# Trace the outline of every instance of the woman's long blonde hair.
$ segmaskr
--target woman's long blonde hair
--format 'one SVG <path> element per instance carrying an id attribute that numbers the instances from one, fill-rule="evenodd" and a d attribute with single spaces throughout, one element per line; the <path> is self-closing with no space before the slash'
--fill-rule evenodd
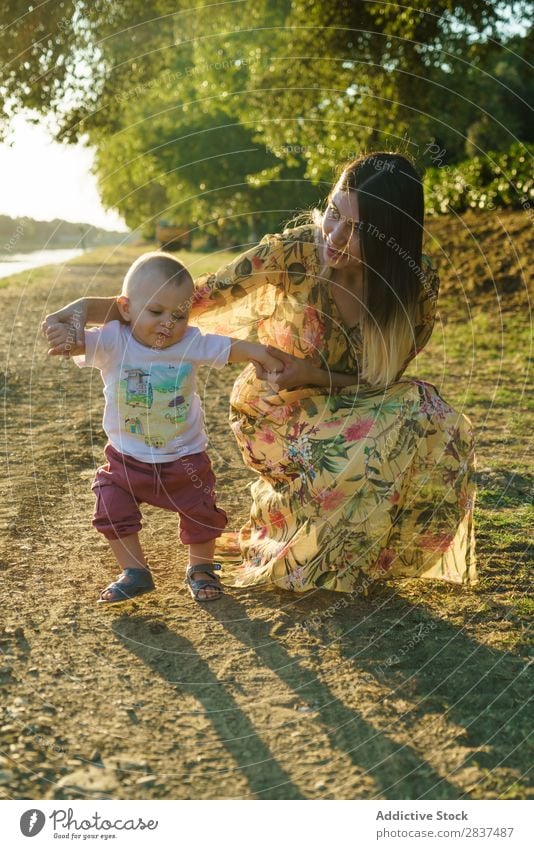
<path id="1" fill-rule="evenodd" d="M 362 328 L 363 352 L 361 378 L 371 385 L 386 385 L 395 380 L 414 347 L 415 341 L 414 331 L 418 301 L 424 282 L 424 273 L 422 269 L 422 247 L 424 216 L 424 199 L 421 179 L 410 162 L 404 156 L 394 153 L 379 152 L 360 156 L 346 165 L 330 193 L 328 201 L 336 190 L 355 191 L 358 199 L 359 219 L 363 224 L 360 230 L 360 239 L 364 277 L 364 305 L 365 315 Z M 321 213 L 317 210 L 313 215 L 313 222 L 320 227 Z M 324 267 L 321 276 L 331 277 L 331 270 Z"/>

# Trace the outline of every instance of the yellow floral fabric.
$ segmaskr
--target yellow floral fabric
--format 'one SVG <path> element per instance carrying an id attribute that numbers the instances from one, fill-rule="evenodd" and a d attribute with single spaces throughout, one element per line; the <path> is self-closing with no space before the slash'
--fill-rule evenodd
<path id="1" fill-rule="evenodd" d="M 230 423 L 247 466 L 259 474 L 251 488 L 252 502 L 249 520 L 239 532 L 225 533 L 218 541 L 217 558 L 223 565 L 223 580 L 234 587 L 270 583 L 299 593 L 318 587 L 344 592 L 364 592 L 375 579 L 408 577 L 435 578 L 456 583 L 476 583 L 473 519 L 474 489 L 474 449 L 471 425 L 467 418 L 450 407 L 430 383 L 401 377 L 410 357 L 395 382 L 386 388 L 371 388 L 358 380 L 363 346 L 359 327 L 347 328 L 331 295 L 330 282 L 321 277 L 321 264 L 312 226 L 307 226 L 268 236 L 225 268 L 199 279 L 192 317 L 202 329 L 262 341 L 335 372 L 354 374 L 354 386 L 337 389 L 304 387 L 275 394 L 266 382 L 257 380 L 251 364 L 237 378 L 231 396 Z M 427 343 L 434 323 L 439 282 L 427 258 L 411 357 Z"/>

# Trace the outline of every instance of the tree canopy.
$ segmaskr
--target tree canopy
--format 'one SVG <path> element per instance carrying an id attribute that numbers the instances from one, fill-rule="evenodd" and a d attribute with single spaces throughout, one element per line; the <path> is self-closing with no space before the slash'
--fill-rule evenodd
<path id="1" fill-rule="evenodd" d="M 312 0 L 239 0 L 223 4 L 177 0 L 47 0 L 33 8 L 17 0 L 5 0 L 0 11 L 0 84 L 5 129 L 14 113 L 30 109 L 37 119 L 47 120 L 58 139 L 68 142 L 83 139 L 96 147 L 98 176 L 104 203 L 121 211 L 129 225 L 151 229 L 157 216 L 212 223 L 238 231 L 245 217 L 263 217 L 267 224 L 288 218 L 294 210 L 313 204 L 326 192 L 336 166 L 365 149 L 400 149 L 421 160 L 430 143 L 439 144 L 447 163 L 519 140 L 532 141 L 529 82 L 523 70 L 532 52 L 532 32 L 500 42 L 497 34 L 508 4 L 492 0 L 437 0 L 429 10 L 426 2 L 414 0 L 408 5 L 348 0 L 322 4 Z M 526 16 L 533 3 L 515 3 L 517 16 Z"/>

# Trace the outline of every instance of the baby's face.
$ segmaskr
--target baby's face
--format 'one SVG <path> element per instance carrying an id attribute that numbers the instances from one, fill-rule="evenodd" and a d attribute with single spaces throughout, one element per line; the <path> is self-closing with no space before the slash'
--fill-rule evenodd
<path id="1" fill-rule="evenodd" d="M 192 282 L 177 283 L 173 282 L 166 283 L 156 276 L 137 281 L 129 298 L 120 298 L 119 305 L 122 315 L 130 322 L 132 334 L 137 341 L 146 346 L 161 349 L 168 347 L 180 341 L 186 332 L 193 288 Z"/>

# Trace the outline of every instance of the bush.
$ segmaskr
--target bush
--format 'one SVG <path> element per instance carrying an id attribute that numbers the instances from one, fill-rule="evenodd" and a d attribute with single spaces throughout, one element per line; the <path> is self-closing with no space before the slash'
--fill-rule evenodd
<path id="1" fill-rule="evenodd" d="M 455 165 L 450 165 L 427 169 L 425 176 L 426 210 L 428 214 L 441 214 L 451 211 L 462 212 L 468 209 L 490 210 L 496 208 L 525 208 L 534 204 L 534 181 L 532 175 L 532 157 L 534 153 L 534 145 L 514 143 L 507 151 L 489 152 L 484 156 L 478 156 Z"/>

